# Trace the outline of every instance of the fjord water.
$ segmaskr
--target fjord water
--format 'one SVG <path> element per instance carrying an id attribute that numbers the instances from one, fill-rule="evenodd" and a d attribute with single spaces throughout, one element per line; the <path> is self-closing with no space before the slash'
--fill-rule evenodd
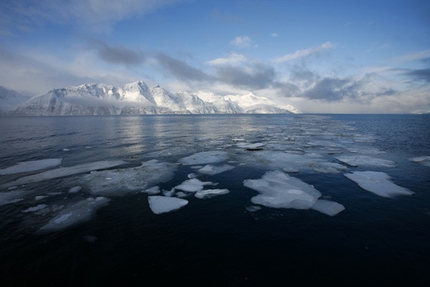
<path id="1" fill-rule="evenodd" d="M 261 286 L 331 282 L 335 284 L 393 283 L 425 285 L 429 283 L 430 247 L 430 166 L 410 159 L 430 155 L 430 115 L 165 115 L 161 116 L 97 117 L 0 117 L 0 170 L 24 162 L 61 158 L 61 167 L 74 167 L 89 163 L 123 161 L 120 167 L 112 167 L 107 170 L 123 169 L 124 183 L 130 182 L 126 172 L 151 160 L 175 165 L 174 176 L 157 184 L 160 190 L 170 191 L 191 177 L 217 185 L 208 187 L 230 191 L 210 198 L 184 197 L 189 203 L 178 210 L 156 215 L 149 206 L 147 193 L 116 185 L 99 208 L 90 212 L 90 216 L 67 227 L 41 232 L 53 218 L 77 202 L 94 198 L 92 182 L 84 180 L 94 171 L 87 171 L 43 180 L 36 176 L 37 180 L 15 185 L 10 183 L 57 167 L 0 176 L 1 194 L 24 190 L 23 194 L 11 201 L 4 200 L 0 206 L 0 280 L 2 286 L 59 285 L 84 285 L 99 286 L 108 284 L 149 286 L 165 283 L 198 283 L 214 286 Z M 282 171 L 312 186 L 322 194 L 321 198 L 342 204 L 345 209 L 332 217 L 312 209 L 273 208 L 254 204 L 250 201 L 258 192 L 245 186 L 243 181 L 261 178 L 267 171 Z M 359 171 L 373 171 L 387 174 L 393 183 L 412 191 L 412 195 L 382 197 L 363 189 L 343 175 Z M 224 172 L 213 174 L 198 172 L 199 167 L 185 164 L 185 159 L 201 152 L 219 152 L 220 160 L 213 166 L 228 165 Z M 360 156 L 368 161 L 348 165 L 338 159 Z M 248 142 L 260 148 L 246 148 Z"/>

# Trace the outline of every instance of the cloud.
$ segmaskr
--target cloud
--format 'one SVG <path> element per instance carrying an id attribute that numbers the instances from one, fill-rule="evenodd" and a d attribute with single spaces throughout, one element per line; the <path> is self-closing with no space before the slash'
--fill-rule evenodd
<path id="1" fill-rule="evenodd" d="M 201 70 L 191 66 L 185 62 L 164 54 L 160 53 L 156 57 L 157 62 L 163 67 L 172 75 L 178 80 L 189 81 L 211 81 L 213 78 Z"/>
<path id="2" fill-rule="evenodd" d="M 145 60 L 145 56 L 142 50 L 133 50 L 129 48 L 119 45 L 114 47 L 107 44 L 102 41 L 96 40 L 90 40 L 90 47 L 96 50 L 100 58 L 102 58 L 105 62 L 115 64 L 122 64 L 128 66 L 138 66 L 142 64 Z"/>
<path id="3" fill-rule="evenodd" d="M 229 55 L 229 56 L 221 58 L 218 58 L 207 62 L 208 64 L 213 66 L 230 65 L 239 65 L 244 63 L 250 60 L 247 56 L 240 54 L 233 53 Z"/>
<path id="4" fill-rule="evenodd" d="M 335 46 L 330 42 L 328 41 L 319 46 L 305 49 L 299 50 L 291 54 L 287 54 L 281 57 L 273 59 L 272 62 L 277 63 L 281 63 L 289 61 L 307 56 L 317 54 L 325 50 L 327 50 L 332 48 Z"/>
<path id="5" fill-rule="evenodd" d="M 250 37 L 248 36 L 239 36 L 230 42 L 230 46 L 231 45 L 241 48 L 246 48 L 251 46 L 252 45 L 252 41 Z"/>
<path id="6" fill-rule="evenodd" d="M 404 73 L 408 76 L 411 76 L 414 80 L 428 82 L 426 83 L 430 83 L 430 69 L 428 68 L 423 68 L 425 69 L 420 69 L 410 70 Z"/>
<path id="7" fill-rule="evenodd" d="M 315 83 L 314 87 L 305 91 L 303 94 L 303 96 L 309 99 L 315 99 L 327 101 L 339 101 L 348 98 L 352 99 L 359 98 L 362 93 L 362 82 L 349 78 L 335 78 L 325 77 Z"/>
<path id="8" fill-rule="evenodd" d="M 271 36 L 274 37 L 278 37 L 278 34 L 276 33 L 271 33 Z"/>
<path id="9" fill-rule="evenodd" d="M 183 0 L 130 0 L 114 1 L 92 0 L 59 1 L 51 0 L 42 1 L 36 0 L 24 0 L 22 1 L 1 1 L 0 6 L 0 11 L 8 11 L 2 13 L 0 22 L 6 31 L 27 30 L 35 30 L 35 26 L 39 26 L 53 23 L 58 24 L 75 26 L 86 31 L 95 31 L 100 32 L 109 31 L 114 23 L 133 17 L 140 16 L 150 13 L 157 9 L 182 1 Z"/>

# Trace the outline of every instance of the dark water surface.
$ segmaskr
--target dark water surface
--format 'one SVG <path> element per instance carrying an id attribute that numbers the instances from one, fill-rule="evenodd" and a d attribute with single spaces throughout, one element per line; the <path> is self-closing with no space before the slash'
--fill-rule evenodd
<path id="1" fill-rule="evenodd" d="M 39 171 L 0 176 L 0 192 L 7 193 L 18 189 L 28 191 L 19 201 L 0 204 L 0 286 L 104 286 L 108 285 L 147 286 L 170 283 L 176 284 L 189 283 L 211 286 L 286 286 L 290 284 L 329 283 L 334 285 L 397 284 L 413 286 L 430 286 L 430 167 L 409 160 L 416 157 L 430 156 L 430 115 L 252 115 L 170 116 L 105 117 L 0 117 L 0 170 L 20 162 L 57 158 L 62 158 L 61 166 L 68 167 L 97 161 L 122 160 L 126 162 L 121 168 L 132 168 L 153 159 L 169 163 L 177 163 L 179 159 L 203 151 L 226 151 L 231 170 L 214 175 L 199 174 L 191 165 L 178 165 L 171 180 L 158 184 L 161 190 L 169 190 L 186 180 L 189 173 L 196 173 L 199 180 L 217 183 L 216 189 L 228 189 L 230 193 L 205 199 L 188 196 L 188 205 L 178 210 L 162 214 L 154 214 L 148 204 L 148 194 L 136 191 L 112 194 L 108 204 L 94 211 L 90 219 L 68 227 L 48 232 L 38 231 L 63 209 L 80 200 L 97 197 L 90 193 L 91 185 L 81 183 L 85 173 L 34 182 L 10 188 L 8 183 Z M 281 170 L 313 186 L 322 193 L 322 197 L 342 204 L 346 209 L 332 217 L 316 211 L 265 207 L 253 212 L 246 209 L 253 205 L 251 198 L 259 193 L 242 185 L 245 179 L 258 179 L 269 170 Z M 388 174 L 394 183 L 415 192 L 412 196 L 381 197 L 363 189 L 343 175 L 354 171 L 379 171 Z M 355 167 L 339 162 L 336 158 L 341 155 L 362 155 L 396 162 L 394 167 L 359 165 Z M 299 162 L 280 162 L 270 156 L 282 153 L 301 155 Z M 322 172 L 318 168 L 326 162 L 344 165 L 337 173 Z M 236 146 L 238 142 L 263 143 L 263 150 L 252 151 Z M 22 212 L 40 204 L 46 204 L 46 213 Z M 69 189 L 78 184 L 83 189 L 76 193 L 68 193 Z M 36 195 L 46 197 L 36 200 Z"/>

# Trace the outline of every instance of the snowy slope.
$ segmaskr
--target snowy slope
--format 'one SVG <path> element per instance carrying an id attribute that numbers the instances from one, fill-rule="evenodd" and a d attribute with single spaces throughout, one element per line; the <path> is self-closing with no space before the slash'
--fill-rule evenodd
<path id="1" fill-rule="evenodd" d="M 269 99 L 256 96 L 252 94 L 232 96 L 220 96 L 210 93 L 200 91 L 196 93 L 185 91 L 179 91 L 173 94 L 158 86 L 150 88 L 142 81 L 138 81 L 117 88 L 112 86 L 101 84 L 86 84 L 78 86 L 52 90 L 45 94 L 34 97 L 19 106 L 12 113 L 16 115 L 128 115 L 151 114 L 194 114 L 245 113 L 290 113 L 298 112 L 292 107 L 280 107 Z"/>
<path id="2" fill-rule="evenodd" d="M 7 89 L 2 86 L 0 86 L 0 112 L 5 112 L 10 111 L 16 109 L 16 107 L 24 102 L 30 98 L 28 97 L 20 94 L 14 91 L 10 90 Z"/>

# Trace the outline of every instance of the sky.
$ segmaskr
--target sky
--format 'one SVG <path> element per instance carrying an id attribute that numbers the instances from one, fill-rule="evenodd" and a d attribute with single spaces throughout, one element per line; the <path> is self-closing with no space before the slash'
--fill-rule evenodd
<path id="1" fill-rule="evenodd" d="M 91 83 L 102 83 L 115 86 L 142 80 L 149 86 L 159 85 L 171 92 L 183 90 L 212 92 L 219 95 L 231 95 L 251 93 L 269 98 L 280 104 L 290 104 L 305 113 L 415 113 L 430 112 L 430 0 L 356 0 L 335 1 L 313 0 L 129 0 L 115 1 L 93 0 L 1 0 L 0 5 L 0 85 L 27 95 L 41 95 L 52 89 Z"/>

